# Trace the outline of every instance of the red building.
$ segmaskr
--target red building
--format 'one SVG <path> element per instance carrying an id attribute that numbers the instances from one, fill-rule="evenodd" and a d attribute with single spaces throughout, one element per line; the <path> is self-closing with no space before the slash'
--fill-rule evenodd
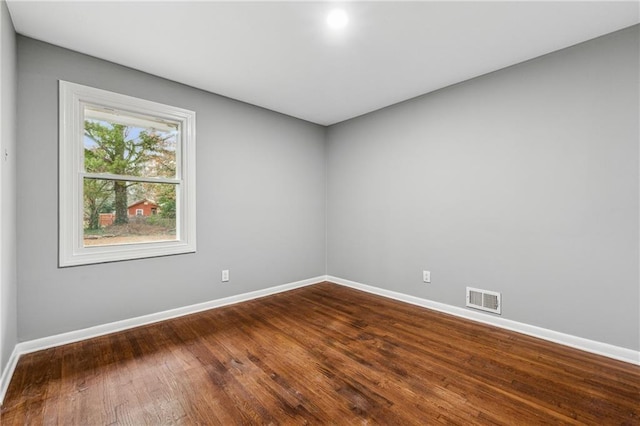
<path id="1" fill-rule="evenodd" d="M 141 216 L 145 217 L 157 214 L 158 210 L 158 206 L 155 202 L 145 199 L 143 199 L 132 204 L 128 206 L 128 217 L 137 216 Z"/>
<path id="2" fill-rule="evenodd" d="M 112 225 L 115 219 L 115 214 L 111 213 L 100 213 L 99 216 L 99 223 L 100 227 L 104 227 Z"/>

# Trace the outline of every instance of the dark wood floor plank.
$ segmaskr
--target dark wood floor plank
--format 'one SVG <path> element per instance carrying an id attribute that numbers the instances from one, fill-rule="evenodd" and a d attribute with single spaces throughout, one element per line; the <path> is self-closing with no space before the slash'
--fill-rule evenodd
<path id="1" fill-rule="evenodd" d="M 373 351 L 369 351 L 370 360 L 363 356 L 362 351 L 355 347 L 343 344 L 338 341 L 343 340 L 348 343 L 350 338 L 341 332 L 341 339 L 335 339 L 338 331 L 335 327 L 329 333 L 316 323 L 314 328 L 308 327 L 301 331 L 294 328 L 287 332 L 302 341 L 309 338 L 310 331 L 315 333 L 314 340 L 325 343 L 321 348 L 311 348 L 310 351 L 320 363 L 321 369 L 331 376 L 332 380 L 338 384 L 338 389 L 360 388 L 365 389 L 368 385 L 374 390 L 368 398 L 378 405 L 390 407 L 394 404 L 379 394 L 376 389 L 383 391 L 384 387 L 380 385 L 384 383 L 391 393 L 397 394 L 407 389 L 396 384 L 405 380 L 408 375 L 405 371 L 400 372 L 392 367 L 384 371 L 378 364 L 383 364 Z M 352 371 L 347 375 L 338 370 L 334 371 L 333 366 L 350 364 L 352 365 Z M 302 318 L 296 318 L 290 310 L 289 316 L 301 322 Z M 361 337 L 353 336 L 353 342 L 361 341 Z M 277 327 L 284 327 L 284 324 L 279 325 L 275 319 L 273 324 Z M 414 393 L 412 397 L 413 402 L 418 396 Z M 352 402 L 353 407 L 357 409 L 357 404 Z M 402 416 L 401 410 L 397 415 Z"/>
<path id="2" fill-rule="evenodd" d="M 323 406 L 320 411 L 324 412 L 341 411 L 341 416 L 351 416 L 351 410 L 359 410 L 358 402 L 368 401 L 374 409 L 378 404 L 389 405 L 388 401 L 353 380 L 347 381 L 335 374 L 329 379 L 318 371 L 318 364 L 319 358 L 302 345 L 290 332 L 278 334 L 279 338 L 268 341 L 260 341 L 265 336 L 272 336 L 281 328 L 276 325 L 272 330 L 257 321 L 250 339 L 263 343 L 263 347 L 270 345 L 271 349 L 266 351 L 267 355 L 265 358 L 272 361 L 268 364 L 264 363 L 263 370 L 268 371 L 272 379 L 280 385 L 285 392 L 292 391 L 299 396 L 304 396 L 303 391 L 298 390 L 309 386 L 310 381 L 320 388 L 331 389 L 335 392 L 342 392 L 345 396 L 345 404 L 335 406 L 335 402 L 329 406 Z M 326 401 L 322 396 L 311 394 L 307 397 L 299 399 L 303 406 L 312 404 L 309 411 L 318 411 L 312 401 Z M 297 370 L 296 365 L 299 361 L 309 366 L 303 377 L 304 383 L 288 372 Z M 278 357 L 278 353 L 288 353 L 288 357 Z M 260 359 L 253 358 L 253 363 L 259 363 Z"/>
<path id="3" fill-rule="evenodd" d="M 527 356 L 513 356 L 514 350 L 510 350 L 508 358 L 504 356 L 505 352 L 494 349 L 490 343 L 496 340 L 503 340 L 499 336 L 485 342 L 477 337 L 488 331 L 498 335 L 509 334 L 503 330 L 487 327 L 480 324 L 470 325 L 469 329 L 476 328 L 480 330 L 469 334 L 468 344 L 465 348 L 466 352 L 475 353 L 480 349 L 483 355 L 481 359 L 478 355 L 471 357 L 471 362 L 465 362 L 464 366 L 468 371 L 476 373 L 480 380 L 488 383 L 497 378 L 502 378 L 504 383 L 511 382 L 513 390 L 519 389 L 524 392 L 528 391 L 518 380 L 518 375 L 526 375 L 526 382 L 530 382 L 535 378 L 538 388 L 547 383 L 548 387 L 553 387 L 552 395 L 546 406 L 556 411 L 565 411 L 566 416 L 575 416 L 571 409 L 566 407 L 561 400 L 557 401 L 564 393 L 565 399 L 572 398 L 579 402 L 593 406 L 600 404 L 591 398 L 575 399 L 575 389 L 564 390 L 558 384 L 565 380 L 576 379 L 583 380 L 579 375 L 573 374 L 567 378 L 566 370 L 556 369 L 540 369 L 541 365 L 531 361 L 531 350 Z M 635 386 L 628 386 L 624 385 L 613 395 L 616 399 L 627 398 L 627 402 L 631 404 L 637 403 L 638 399 L 637 376 Z M 448 346 L 445 342 L 434 338 L 433 328 L 430 324 L 428 331 L 424 326 L 421 334 L 429 334 L 429 340 L 418 339 L 417 333 L 414 337 L 426 348 L 430 347 L 432 342 L 437 341 L 439 350 L 444 346 Z M 536 339 L 511 333 L 516 338 L 538 344 L 543 343 L 543 354 L 545 348 L 549 349 L 549 344 Z M 605 393 L 600 385 L 590 389 L 591 395 L 596 394 L 605 399 L 612 396 Z M 460 327 L 448 328 L 448 341 L 451 342 L 459 333 Z M 552 349 L 560 347 L 560 352 L 573 352 L 584 358 L 585 353 L 555 345 Z M 399 313 L 393 316 L 395 328 L 400 334 L 398 319 L 403 316 Z M 583 363 L 577 362 L 578 369 L 574 368 L 574 371 L 580 371 L 584 374 Z M 437 359 L 439 355 L 432 353 L 426 357 L 431 360 Z M 554 377 L 552 381 L 540 376 L 539 371 L 543 371 L 543 375 Z M 412 347 L 412 352 L 417 353 L 421 351 L 419 347 Z M 474 350 L 474 346 L 479 342 L 483 342 L 482 346 Z M 537 393 L 544 396 L 545 389 L 539 389 Z M 610 364 L 623 364 L 616 361 L 606 360 Z M 596 421 L 597 417 L 593 417 L 582 420 Z M 403 336 L 406 341 L 411 342 L 410 336 Z M 439 360 L 440 365 L 446 365 L 447 361 Z M 459 321 L 453 317 L 447 321 Z M 453 353 L 449 352 L 446 357 L 451 357 Z M 442 317 L 449 317 L 448 315 L 438 314 Z M 527 345 L 515 345 L 520 348 Z M 456 362 L 463 362 L 461 358 Z"/>
<path id="4" fill-rule="evenodd" d="M 640 367 L 572 349 L 516 333 L 462 319 L 328 283 L 323 283 L 288 292 L 22 356 L 12 379 L 0 417 L 1 425 L 46 424 L 97 425 L 188 424 L 224 425 L 275 424 L 460 424 L 625 424 L 640 425 Z"/>
<path id="5" fill-rule="evenodd" d="M 439 382 L 440 392 L 437 394 L 431 393 L 431 399 L 436 399 L 436 394 L 450 400 L 451 396 L 447 388 L 448 384 L 445 378 L 451 374 L 453 369 L 458 369 L 457 374 L 464 374 L 464 363 L 469 357 L 468 353 L 459 359 L 434 352 L 423 353 L 417 363 L 410 362 L 421 349 L 412 346 L 411 350 L 395 354 L 395 357 L 401 360 L 398 364 L 383 357 L 372 348 L 365 346 L 360 349 L 356 343 L 375 342 L 375 335 L 365 332 L 367 338 L 362 340 L 363 332 L 366 328 L 365 322 L 359 319 L 353 328 L 356 334 L 351 335 L 344 329 L 340 330 L 335 326 L 331 331 L 332 341 L 326 344 L 333 347 L 340 347 L 340 352 L 356 362 L 355 366 L 364 365 L 367 369 L 366 374 L 371 378 L 374 371 L 385 371 L 387 375 L 399 377 L 404 384 L 410 383 L 412 388 L 420 390 L 424 394 L 429 394 L 427 389 L 422 389 L 419 382 L 413 381 L 411 376 L 418 374 L 418 378 L 429 384 L 433 388 L 435 383 Z M 517 411 L 512 410 L 514 405 L 524 405 L 512 400 L 512 404 L 508 404 L 502 413 L 507 420 L 507 425 L 514 415 L 522 415 L 523 411 L 530 415 L 531 408 L 525 405 Z M 481 381 L 472 382 L 473 388 L 468 394 L 467 399 L 477 399 L 486 385 Z M 438 359 L 428 370 L 424 370 L 422 360 L 429 360 Z M 396 344 L 386 346 L 395 348 L 398 352 L 402 352 L 400 341 Z M 485 403 L 481 400 L 477 405 L 481 411 Z M 384 339 L 387 343 L 393 340 L 388 336 Z M 357 369 L 350 374 L 360 374 Z M 334 339 L 336 335 L 342 336 L 342 338 Z M 410 376 L 407 371 L 415 372 Z M 442 369 L 447 364 L 448 368 Z M 346 322 L 343 326 L 349 326 Z M 548 410 L 546 414 L 552 414 Z"/>

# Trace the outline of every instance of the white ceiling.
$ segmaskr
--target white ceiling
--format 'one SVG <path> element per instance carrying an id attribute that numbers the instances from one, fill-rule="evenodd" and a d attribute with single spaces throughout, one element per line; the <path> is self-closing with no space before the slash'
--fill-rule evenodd
<path id="1" fill-rule="evenodd" d="M 637 1 L 623 2 L 505 2 L 187 2 L 111 1 L 107 2 L 49 1 L 42 2 L 7 0 L 8 7 L 18 33 L 133 68 L 319 124 L 329 125 L 465 80 L 612 32 L 640 22 L 640 5 Z M 349 15 L 349 24 L 343 31 L 331 32 L 325 22 L 327 12 L 336 7 L 342 7 Z"/>

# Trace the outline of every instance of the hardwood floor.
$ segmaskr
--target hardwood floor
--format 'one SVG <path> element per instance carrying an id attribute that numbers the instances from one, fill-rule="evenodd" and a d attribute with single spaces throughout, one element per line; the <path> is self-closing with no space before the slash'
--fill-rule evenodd
<path id="1" fill-rule="evenodd" d="M 22 356 L 7 394 L 0 419 L 1 425 L 46 424 L 76 425 L 237 424 L 497 424 L 640 424 L 640 367 L 575 350 L 519 334 L 468 321 L 328 283 L 322 284 Z"/>

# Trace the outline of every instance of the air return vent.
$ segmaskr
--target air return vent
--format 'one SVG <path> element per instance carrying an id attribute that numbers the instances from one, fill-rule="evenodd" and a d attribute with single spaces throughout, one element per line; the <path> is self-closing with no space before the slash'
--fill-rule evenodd
<path id="1" fill-rule="evenodd" d="M 494 313 L 501 314 L 501 293 L 468 287 L 466 289 L 466 306 L 469 307 Z"/>

